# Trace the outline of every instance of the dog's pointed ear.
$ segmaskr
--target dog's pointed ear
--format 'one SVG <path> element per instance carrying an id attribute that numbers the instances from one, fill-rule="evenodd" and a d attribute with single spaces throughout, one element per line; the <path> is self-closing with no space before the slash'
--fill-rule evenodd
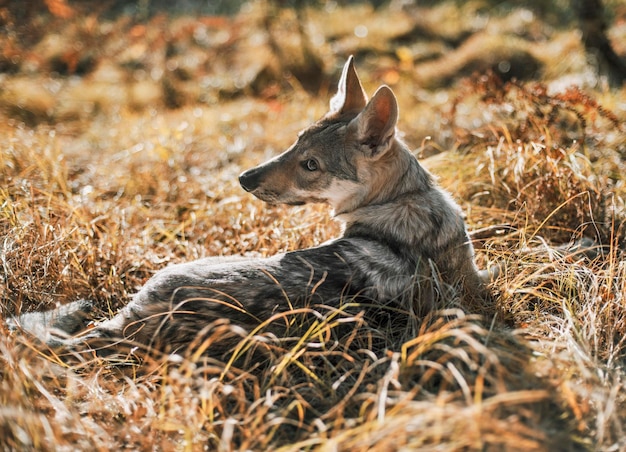
<path id="1" fill-rule="evenodd" d="M 330 112 L 335 114 L 356 113 L 360 112 L 365 106 L 367 102 L 367 98 L 355 69 L 353 56 L 350 56 L 344 66 L 341 77 L 338 84 L 338 91 L 333 97 L 330 102 Z"/>
<path id="2" fill-rule="evenodd" d="M 391 146 L 395 132 L 398 116 L 398 107 L 396 98 L 391 89 L 384 85 L 379 88 L 360 114 L 352 120 L 351 125 L 356 128 L 357 139 L 361 148 L 365 154 L 373 158 L 378 158 L 384 154 Z"/>

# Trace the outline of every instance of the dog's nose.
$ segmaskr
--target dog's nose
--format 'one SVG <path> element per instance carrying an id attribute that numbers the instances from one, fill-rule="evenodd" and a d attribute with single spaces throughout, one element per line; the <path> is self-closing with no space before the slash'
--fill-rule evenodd
<path id="1" fill-rule="evenodd" d="M 239 179 L 240 184 L 245 191 L 250 192 L 258 188 L 260 181 L 260 171 L 258 171 L 258 168 L 252 168 L 240 174 Z"/>

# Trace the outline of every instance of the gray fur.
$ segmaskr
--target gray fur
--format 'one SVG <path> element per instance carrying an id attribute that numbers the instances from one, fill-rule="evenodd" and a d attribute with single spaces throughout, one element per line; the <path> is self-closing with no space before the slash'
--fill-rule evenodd
<path id="1" fill-rule="evenodd" d="M 286 334 L 290 327 L 278 314 L 293 309 L 318 306 L 335 306 L 352 301 L 379 304 L 397 303 L 422 311 L 432 308 L 436 291 L 456 294 L 467 300 L 481 297 L 484 289 L 474 262 L 473 248 L 466 232 L 461 210 L 395 135 L 398 112 L 396 100 L 389 87 L 381 87 L 371 100 L 367 100 L 350 57 L 346 64 L 328 115 L 301 133 L 296 143 L 284 153 L 262 165 L 242 173 L 240 180 L 242 187 L 264 201 L 272 203 L 301 204 L 309 202 L 324 202 L 331 205 L 337 219 L 344 224 L 343 236 L 318 247 L 286 253 L 263 259 L 241 259 L 225 262 L 215 259 L 204 259 L 168 267 L 155 274 L 124 309 L 112 319 L 101 323 L 85 334 L 69 339 L 47 340 L 53 344 L 62 343 L 71 348 L 87 345 L 92 348 L 115 349 L 121 342 L 168 350 L 179 350 L 201 340 L 209 340 L 217 329 L 228 329 L 230 335 L 211 343 L 209 352 L 219 355 L 264 321 L 276 317 L 266 330 L 276 334 Z M 26 314 L 17 322 L 33 332 Z M 65 332 L 75 333 L 73 325 L 64 325 Z"/>

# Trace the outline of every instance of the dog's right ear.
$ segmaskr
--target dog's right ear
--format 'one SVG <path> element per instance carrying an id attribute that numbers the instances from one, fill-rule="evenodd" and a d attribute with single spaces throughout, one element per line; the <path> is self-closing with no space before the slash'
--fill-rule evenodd
<path id="1" fill-rule="evenodd" d="M 389 86 L 383 85 L 378 89 L 364 109 L 359 115 L 350 122 L 349 127 L 356 131 L 356 135 L 362 151 L 370 158 L 377 159 L 383 155 L 391 148 L 395 132 L 396 125 L 398 118 L 398 107 L 396 98 Z"/>
<path id="2" fill-rule="evenodd" d="M 355 69 L 353 56 L 350 56 L 344 66 L 341 77 L 338 84 L 338 90 L 334 97 L 330 100 L 330 113 L 339 114 L 353 113 L 358 114 L 364 108 L 367 103 L 367 98 Z"/>

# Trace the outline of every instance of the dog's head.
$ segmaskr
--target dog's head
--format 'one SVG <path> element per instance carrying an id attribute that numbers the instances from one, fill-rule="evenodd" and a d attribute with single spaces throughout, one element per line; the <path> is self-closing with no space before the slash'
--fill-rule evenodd
<path id="1" fill-rule="evenodd" d="M 370 179 L 371 171 L 367 166 L 373 165 L 386 154 L 393 144 L 398 113 L 396 98 L 390 88 L 382 85 L 369 102 L 354 67 L 353 58 L 349 57 L 345 65 L 339 82 L 337 94 L 330 100 L 330 111 L 320 120 L 300 133 L 295 143 L 282 154 L 256 167 L 243 172 L 239 178 L 242 187 L 262 200 L 271 203 L 297 205 L 313 202 L 325 202 L 332 206 L 336 214 L 350 211 L 359 206 L 371 193 Z"/>

